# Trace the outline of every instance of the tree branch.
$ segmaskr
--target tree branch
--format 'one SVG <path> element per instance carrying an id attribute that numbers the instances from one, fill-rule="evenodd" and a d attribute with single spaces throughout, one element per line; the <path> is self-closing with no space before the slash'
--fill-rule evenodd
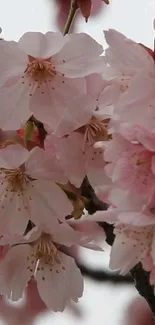
<path id="1" fill-rule="evenodd" d="M 149 272 L 144 271 L 141 265 L 141 263 L 138 263 L 130 272 L 133 279 L 135 283 L 135 286 L 141 296 L 143 296 L 148 303 L 151 309 L 153 315 L 153 319 L 155 319 L 155 297 L 154 293 L 153 288 L 149 283 Z M 105 210 L 107 209 L 107 205 L 102 202 L 97 198 L 95 193 L 93 189 L 90 185 L 87 178 L 85 178 L 81 187 L 81 193 L 89 199 L 89 201 L 86 208 L 89 214 L 92 214 L 99 210 Z M 115 237 L 113 231 L 113 226 L 103 222 L 104 223 L 99 223 L 103 228 L 106 234 L 107 239 L 106 240 L 109 245 L 112 245 Z"/>

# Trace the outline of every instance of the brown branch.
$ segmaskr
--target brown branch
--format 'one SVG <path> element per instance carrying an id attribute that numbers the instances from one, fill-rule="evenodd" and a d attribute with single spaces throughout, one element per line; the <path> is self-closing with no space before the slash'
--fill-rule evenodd
<path id="1" fill-rule="evenodd" d="M 149 283 L 149 272 L 144 271 L 142 268 L 141 263 L 138 263 L 130 272 L 135 284 L 135 286 L 141 296 L 143 296 L 149 305 L 151 309 L 153 316 L 153 320 L 155 317 L 155 297 L 154 293 L 153 288 Z M 102 202 L 97 198 L 95 193 L 93 189 L 90 185 L 87 178 L 85 178 L 81 187 L 81 191 L 82 195 L 89 199 L 89 201 L 86 208 L 90 215 L 91 214 L 92 214 L 99 210 L 105 210 L 107 209 L 107 205 Z M 113 233 L 113 226 L 103 222 L 104 223 L 99 223 L 103 228 L 106 234 L 107 239 L 106 240 L 109 245 L 112 245 L 115 237 Z"/>

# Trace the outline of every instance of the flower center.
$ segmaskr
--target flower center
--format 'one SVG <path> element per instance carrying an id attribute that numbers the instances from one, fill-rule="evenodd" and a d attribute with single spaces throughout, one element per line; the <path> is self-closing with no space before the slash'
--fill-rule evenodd
<path id="1" fill-rule="evenodd" d="M 107 131 L 107 127 L 109 122 L 109 119 L 106 119 L 101 121 L 96 118 L 97 117 L 92 116 L 92 117 L 88 123 L 88 124 L 85 125 L 81 127 L 77 130 L 76 131 L 84 135 L 83 148 L 83 152 L 85 151 L 85 147 L 88 145 L 89 146 L 93 146 L 96 142 L 101 141 L 108 140 L 109 136 Z"/>
<path id="2" fill-rule="evenodd" d="M 32 181 L 32 180 L 23 170 L 19 168 L 20 169 L 9 169 L 1 168 L 0 170 L 0 174 L 4 173 L 5 174 L 4 179 L 5 180 L 8 182 L 8 186 L 6 191 L 17 192 L 23 192 L 24 190 L 25 185 L 30 181 Z M 3 185 L 3 182 L 0 184 Z"/>
<path id="3" fill-rule="evenodd" d="M 55 265 L 56 263 L 61 264 L 61 260 L 59 256 L 59 251 L 53 243 L 52 241 L 52 237 L 51 235 L 43 232 L 41 236 L 35 245 L 36 251 L 36 258 L 37 260 L 41 260 L 46 264 Z"/>
<path id="4" fill-rule="evenodd" d="M 54 66 L 51 61 L 51 58 L 44 60 L 46 59 L 38 59 L 31 56 L 28 56 L 29 60 L 29 62 L 25 71 L 23 72 L 25 73 L 33 80 L 39 84 L 40 84 L 43 82 L 51 81 L 51 79 L 57 75 L 57 73 Z"/>

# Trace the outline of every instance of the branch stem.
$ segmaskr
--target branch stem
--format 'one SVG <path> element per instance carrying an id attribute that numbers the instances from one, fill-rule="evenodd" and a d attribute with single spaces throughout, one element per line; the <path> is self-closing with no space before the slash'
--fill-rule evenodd
<path id="1" fill-rule="evenodd" d="M 71 3 L 71 5 L 67 20 L 64 28 L 63 35 L 64 35 L 68 34 L 72 25 L 77 9 L 78 9 L 77 0 L 72 0 Z"/>

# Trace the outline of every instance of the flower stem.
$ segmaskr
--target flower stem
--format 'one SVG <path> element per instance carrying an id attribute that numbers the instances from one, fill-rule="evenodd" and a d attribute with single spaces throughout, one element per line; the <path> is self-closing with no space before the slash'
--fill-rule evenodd
<path id="1" fill-rule="evenodd" d="M 67 20 L 64 28 L 63 35 L 64 35 L 68 34 L 71 27 L 72 23 L 73 22 L 76 11 L 78 9 L 77 0 L 72 0 L 71 3 L 71 5 Z"/>

